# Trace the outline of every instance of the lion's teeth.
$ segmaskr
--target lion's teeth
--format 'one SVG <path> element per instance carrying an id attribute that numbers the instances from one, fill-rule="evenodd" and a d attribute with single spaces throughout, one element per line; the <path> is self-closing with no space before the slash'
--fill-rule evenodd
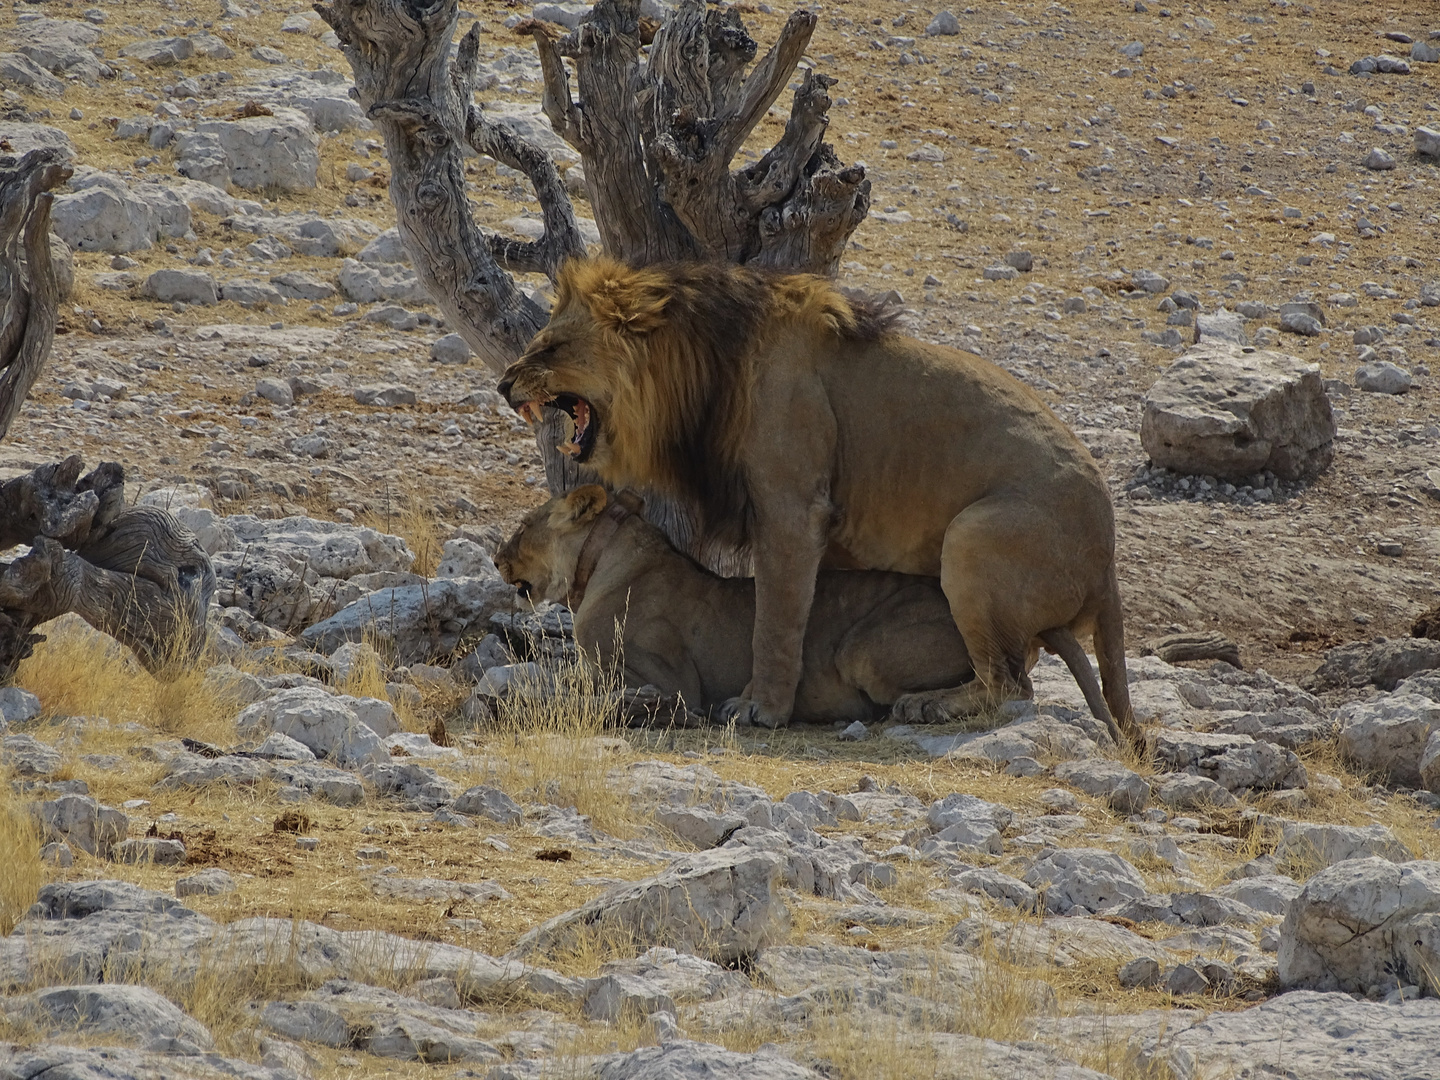
<path id="1" fill-rule="evenodd" d="M 581 451 L 579 446 L 573 442 L 567 441 L 556 445 L 560 452 L 569 456 L 577 456 Z"/>

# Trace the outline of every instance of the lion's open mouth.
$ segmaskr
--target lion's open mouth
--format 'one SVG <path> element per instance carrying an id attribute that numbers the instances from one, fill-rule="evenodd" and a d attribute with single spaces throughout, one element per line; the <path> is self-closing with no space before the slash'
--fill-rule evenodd
<path id="1" fill-rule="evenodd" d="M 526 599 L 530 598 L 533 587 L 529 581 L 522 579 L 518 579 L 511 583 L 521 597 Z"/>
<path id="2" fill-rule="evenodd" d="M 522 402 L 516 411 L 531 424 L 539 424 L 543 418 L 542 405 L 561 409 L 571 418 L 573 431 L 571 438 L 556 445 L 557 449 L 583 463 L 587 459 L 594 447 L 599 427 L 598 418 L 592 405 L 586 400 L 576 395 L 564 393 L 543 402 L 533 400 Z"/>

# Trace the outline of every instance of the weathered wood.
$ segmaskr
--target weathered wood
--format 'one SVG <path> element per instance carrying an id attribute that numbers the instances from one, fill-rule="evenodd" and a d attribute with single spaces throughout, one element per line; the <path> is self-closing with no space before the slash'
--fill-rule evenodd
<path id="1" fill-rule="evenodd" d="M 206 641 L 206 617 L 216 584 L 210 561 L 195 536 L 166 511 L 125 505 L 123 468 L 107 462 L 83 477 L 81 458 L 74 456 L 0 484 L 0 550 L 28 544 L 29 552 L 10 562 L 0 562 L 0 681 L 7 680 L 43 637 L 33 631 L 45 622 L 72 611 L 133 649 L 144 666 L 159 675 L 198 656 Z M 0 156 L 0 290 L 6 299 L 0 331 L 0 438 L 8 431 L 50 351 L 55 329 L 58 290 L 49 241 L 51 189 L 72 175 L 57 151 L 36 149 L 20 159 Z"/>
<path id="2" fill-rule="evenodd" d="M 59 464 L 43 466 L 0 485 L 0 548 L 28 543 L 31 552 L 10 563 L 0 563 L 0 677 L 8 677 L 41 638 L 33 628 L 70 611 L 130 647 L 148 670 L 158 674 L 196 658 L 206 642 L 206 615 L 217 584 L 209 559 L 194 534 L 163 509 L 125 506 L 123 468 L 107 462 L 83 477 L 81 459 L 74 455 Z"/>
<path id="3" fill-rule="evenodd" d="M 1152 641 L 1142 652 L 1155 655 L 1167 663 L 1176 663 L 1184 661 L 1221 660 L 1237 668 L 1241 667 L 1239 648 L 1237 643 L 1217 631 L 1201 631 L 1203 632 L 1173 634 Z"/>
<path id="4" fill-rule="evenodd" d="M 52 263 L 49 243 L 51 190 L 71 177 L 73 171 L 65 163 L 61 151 L 41 147 L 17 159 L 12 156 L 0 157 L 0 297 L 4 301 L 3 321 L 0 325 L 0 426 L 0 440 L 8 432 L 49 353 L 54 333 L 59 290 Z"/>

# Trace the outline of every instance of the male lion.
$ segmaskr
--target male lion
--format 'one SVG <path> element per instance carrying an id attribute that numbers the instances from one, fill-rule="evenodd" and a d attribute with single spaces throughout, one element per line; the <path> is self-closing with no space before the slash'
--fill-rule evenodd
<path id="1" fill-rule="evenodd" d="M 575 639 L 586 654 L 608 664 L 620 659 L 627 686 L 653 685 L 667 694 L 680 694 L 689 708 L 706 714 L 742 692 L 751 674 L 755 592 L 752 579 L 717 577 L 674 549 L 664 533 L 634 513 L 625 495 L 610 503 L 604 487 L 589 484 L 531 510 L 513 536 L 496 552 L 495 562 L 505 580 L 533 600 L 565 601 L 573 608 Z M 803 664 L 792 715 L 802 721 L 873 721 L 903 694 L 956 686 L 973 675 L 968 656 L 937 580 L 885 572 L 821 571 L 803 647 Z"/>
<path id="2" fill-rule="evenodd" d="M 963 687 L 909 695 L 896 703 L 897 716 L 913 719 L 971 711 L 1005 699 L 1032 697 L 1026 661 L 1041 642 L 1077 670 L 1090 668 L 1074 634 L 1092 633 L 1105 693 L 1080 680 L 1092 711 L 1118 736 L 1115 718 L 1134 736 L 1125 669 L 1121 605 L 1114 563 L 1113 510 L 1104 481 L 1088 451 L 1034 392 L 1001 369 L 970 354 L 904 337 L 817 276 L 771 274 L 733 265 L 674 264 L 636 269 L 604 258 L 572 261 L 561 271 L 552 318 L 503 377 L 499 389 L 520 413 L 538 422 L 543 404 L 564 409 L 574 421 L 573 437 L 561 446 L 612 486 L 652 487 L 697 509 L 702 537 L 748 549 L 754 560 L 756 603 L 751 681 L 733 707 L 738 718 L 774 727 L 790 719 L 802 668 L 802 643 L 821 564 L 938 576 L 978 677 Z"/>

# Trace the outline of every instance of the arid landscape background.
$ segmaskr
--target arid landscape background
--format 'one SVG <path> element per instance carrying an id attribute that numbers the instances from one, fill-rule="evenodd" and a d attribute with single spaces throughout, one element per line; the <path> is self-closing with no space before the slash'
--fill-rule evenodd
<path id="1" fill-rule="evenodd" d="M 1428 1076 L 1439 1053 L 1433 962 L 1326 957 L 1338 985 L 1281 977 L 1341 901 L 1292 902 L 1311 875 L 1390 859 L 1430 890 L 1407 917 L 1440 913 L 1440 766 L 1421 768 L 1440 722 L 1435 677 L 1309 681 L 1331 647 L 1408 634 L 1440 597 L 1440 415 L 1431 368 L 1440 347 L 1440 158 L 1417 154 L 1415 128 L 1440 125 L 1433 10 L 1371 3 L 987 3 L 941 11 L 883 0 L 825 4 L 804 64 L 835 77 L 829 141 L 873 180 L 873 209 L 843 257 L 839 282 L 901 303 L 908 333 L 981 354 L 1036 388 L 1092 449 L 1112 486 L 1137 710 L 1151 729 L 1151 756 L 1128 760 L 1077 711 L 1078 693 L 1053 660 L 1036 670 L 1039 710 L 920 731 L 874 726 L 860 742 L 823 727 L 777 731 L 607 729 L 602 687 L 574 668 L 539 702 L 472 690 L 500 653 L 470 654 L 493 625 L 471 626 L 452 656 L 407 655 L 398 629 L 339 661 L 302 630 L 373 590 L 486 580 L 485 556 L 547 492 L 532 436 L 420 288 L 394 232 L 384 148 L 345 92 L 351 72 L 309 7 L 255 0 L 15 4 L 0 13 L 1 62 L 0 152 L 23 152 L 54 128 L 74 147 L 74 193 L 114 191 L 117 209 L 56 208 L 57 232 L 72 239 L 74 283 L 48 365 L 0 453 L 7 476 L 70 454 L 124 464 L 132 493 L 184 510 L 215 558 L 226 636 L 195 672 L 161 685 L 101 636 L 65 619 L 16 678 L 36 700 L 7 699 L 5 843 L 15 871 L 0 891 L 7 931 L 47 881 L 51 900 L 0 942 L 0 1063 L 28 1077 L 61 1046 L 129 1045 L 110 1075 L 275 1075 L 700 1076 L 707 1042 L 734 1052 L 708 1066 L 758 1077 Z M 1319 365 L 1338 426 L 1333 464 L 1314 482 L 1213 483 L 1150 469 L 1138 437 L 1146 392 L 1192 341 L 1195 316 L 1238 311 L 1251 342 Z M 720 897 L 676 957 L 620 918 L 528 948 L 521 935 L 629 883 L 737 852 L 778 861 L 746 932 Z M 571 166 L 576 158 L 539 119 L 539 63 L 507 26 L 532 10 L 485 0 L 464 6 L 459 29 L 482 22 L 483 103 Z M 328 764 L 296 780 L 284 755 L 248 756 L 269 731 L 300 731 L 339 694 L 394 703 L 379 758 L 311 745 Z M 207 185 L 205 122 L 281 123 L 292 110 L 315 144 L 313 187 L 278 138 L 270 183 Z M 116 878 L 172 897 L 178 880 L 213 867 L 229 880 L 181 902 L 214 923 L 276 922 L 194 938 L 156 931 L 160 902 L 125 893 L 83 913 L 76 882 Z M 43 864 L 31 805 L 80 793 L 129 816 L 119 835 L 71 845 L 73 866 Z M 205 1027 L 180 1037 L 160 1005 L 120 1002 L 110 1027 L 35 1003 L 56 982 L 148 984 Z M 466 174 L 477 221 L 503 234 L 534 235 L 539 214 L 523 176 L 475 158 Z M 1244 672 L 1141 656 L 1155 638 L 1208 629 L 1238 642 Z M 1376 360 L 1405 369 L 1406 393 L 1360 390 L 1355 369 Z M 1281 330 L 1281 303 L 1314 302 L 1326 324 L 1313 336 Z M 764 50 L 789 9 L 743 4 L 744 22 Z M 104 856 L 125 838 L 183 843 L 183 865 L 150 842 L 134 863 Z M 751 137 L 748 161 L 779 139 L 787 94 Z M 1408 73 L 1350 71 L 1382 53 L 1407 59 Z M 518 946 L 513 968 L 481 978 L 475 965 Z M 706 882 L 773 870 L 705 865 Z"/>

